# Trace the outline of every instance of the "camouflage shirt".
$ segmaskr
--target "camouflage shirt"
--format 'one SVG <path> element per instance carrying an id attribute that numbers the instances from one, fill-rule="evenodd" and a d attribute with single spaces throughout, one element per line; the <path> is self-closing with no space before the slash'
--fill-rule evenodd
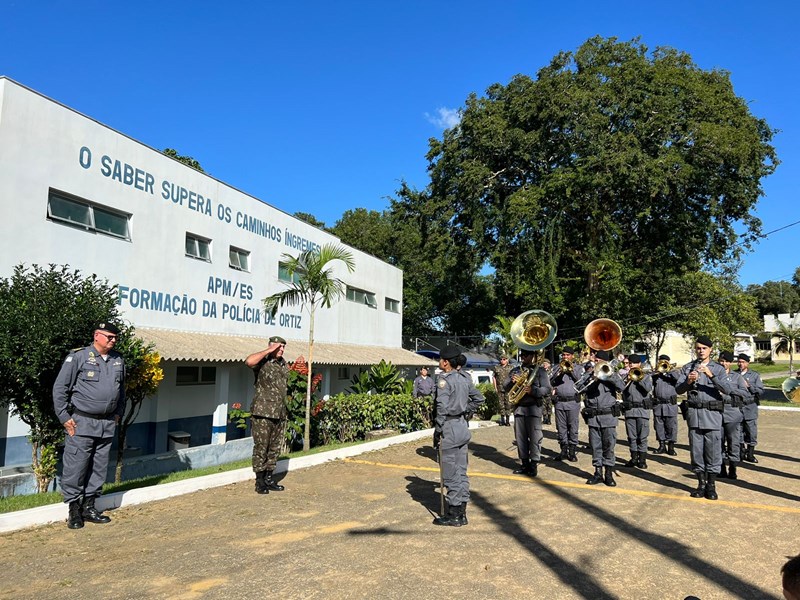
<path id="1" fill-rule="evenodd" d="M 501 364 L 496 365 L 493 370 L 494 374 L 495 386 L 499 395 L 505 395 L 506 393 L 503 389 L 503 384 L 509 377 L 513 367 L 509 362 L 504 366 Z"/>
<path id="2" fill-rule="evenodd" d="M 264 359 L 254 367 L 255 385 L 255 391 L 250 411 L 253 416 L 283 419 L 287 417 L 287 409 L 286 405 L 289 369 L 284 359 Z"/>

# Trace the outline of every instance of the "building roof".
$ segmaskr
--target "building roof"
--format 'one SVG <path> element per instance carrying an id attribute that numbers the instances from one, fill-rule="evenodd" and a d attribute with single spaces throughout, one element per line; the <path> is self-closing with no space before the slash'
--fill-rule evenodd
<path id="1" fill-rule="evenodd" d="M 210 333 L 193 332 L 137 327 L 136 334 L 145 341 L 152 343 L 163 359 L 179 361 L 242 362 L 248 355 L 264 349 L 269 345 L 268 337 L 263 337 Z M 313 364 L 366 366 L 379 363 L 382 359 L 397 366 L 436 366 L 437 362 L 413 352 L 397 347 L 388 347 L 347 344 L 334 344 L 314 341 Z M 301 355 L 308 359 L 308 341 L 288 339 L 284 355 L 285 359 L 291 362 Z"/>

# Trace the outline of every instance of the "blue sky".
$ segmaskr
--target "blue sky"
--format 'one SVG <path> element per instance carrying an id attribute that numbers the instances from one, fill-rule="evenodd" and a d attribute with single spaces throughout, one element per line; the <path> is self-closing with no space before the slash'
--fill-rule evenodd
<path id="1" fill-rule="evenodd" d="M 764 183 L 765 193 L 756 210 L 767 232 L 800 220 L 798 163 L 800 159 L 796 38 L 800 12 L 795 2 L 757 3 L 751 1 L 587 2 L 494 1 L 434 2 L 430 0 L 309 2 L 128 2 L 0 0 L 0 73 L 11 78 L 155 148 L 172 147 L 197 159 L 208 173 L 287 212 L 305 211 L 331 225 L 347 210 L 359 207 L 383 211 L 402 180 L 420 189 L 427 183 L 425 154 L 429 137 L 436 137 L 471 92 L 481 94 L 493 83 L 506 83 L 517 73 L 533 75 L 559 51 L 575 49 L 591 35 L 614 36 L 626 41 L 638 36 L 647 47 L 671 46 L 689 53 L 700 67 L 730 70 L 736 93 L 750 102 L 751 111 L 781 131 L 774 140 L 782 165 Z M 740 273 L 742 285 L 790 278 L 800 261 L 797 244 L 799 225 L 768 236 L 746 257 Z"/>

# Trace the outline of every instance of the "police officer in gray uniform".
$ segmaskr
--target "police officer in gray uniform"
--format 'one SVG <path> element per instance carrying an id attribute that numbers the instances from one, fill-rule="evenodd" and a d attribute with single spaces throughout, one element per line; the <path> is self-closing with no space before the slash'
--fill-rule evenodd
<path id="1" fill-rule="evenodd" d="M 526 377 L 526 373 L 532 369 L 536 371 L 533 381 L 517 404 L 514 410 L 514 424 L 518 455 L 522 465 L 512 472 L 518 474 L 526 474 L 536 478 L 538 471 L 538 465 L 541 459 L 541 446 L 543 438 L 542 422 L 544 399 L 553 393 L 548 374 L 544 369 L 534 364 L 535 352 L 528 350 L 521 350 L 520 354 L 523 365 L 513 368 L 503 385 L 503 389 L 507 394 L 513 387 L 515 382 L 521 378 Z"/>
<path id="2" fill-rule="evenodd" d="M 120 333 L 116 325 L 104 321 L 94 328 L 92 344 L 69 354 L 63 364 L 53 387 L 53 402 L 56 415 L 66 431 L 61 487 L 64 500 L 69 506 L 68 528 L 73 529 L 83 528 L 85 522 L 106 523 L 111 520 L 95 508 L 95 499 L 102 494 L 102 486 L 106 479 L 110 449 L 116 428 L 125 411 L 125 367 L 123 357 L 113 349 Z"/>
<path id="3" fill-rule="evenodd" d="M 432 396 L 435 390 L 435 383 L 432 377 L 428 376 L 428 368 L 423 366 L 420 370 L 420 374 L 413 380 L 413 389 L 412 394 L 414 398 L 428 396 Z"/>
<path id="4" fill-rule="evenodd" d="M 713 500 L 719 498 L 714 485 L 722 464 L 721 443 L 722 415 L 724 406 L 722 394 L 729 394 L 731 389 L 730 384 L 725 379 L 725 371 L 722 366 L 710 359 L 713 343 L 709 337 L 701 336 L 696 339 L 695 348 L 696 359 L 682 367 L 676 386 L 676 391 L 680 394 L 687 393 L 687 398 L 682 407 L 689 429 L 689 442 L 693 468 L 698 480 L 698 487 L 690 495 L 695 498 L 703 497 Z"/>
<path id="5" fill-rule="evenodd" d="M 663 372 L 656 371 L 651 375 L 653 382 L 653 404 L 654 426 L 658 443 L 658 448 L 654 450 L 655 454 L 667 454 L 671 456 L 677 455 L 674 448 L 677 438 L 677 417 L 678 413 L 676 385 L 678 376 L 677 368 Z M 670 359 L 669 355 L 659 355 L 659 362 L 665 361 L 669 363 Z"/>
<path id="6" fill-rule="evenodd" d="M 609 487 L 617 486 L 613 476 L 613 470 L 615 463 L 615 449 L 617 438 L 616 429 L 621 410 L 615 394 L 624 389 L 624 383 L 616 372 L 612 372 L 606 379 L 598 379 L 595 372 L 601 365 L 596 364 L 587 368 L 587 372 L 592 376 L 585 390 L 583 417 L 589 428 L 589 441 L 592 452 L 592 463 L 595 468 L 594 474 L 585 483 L 592 485 L 602 482 Z M 609 362 L 612 356 L 610 351 L 596 351 L 595 355 L 598 361 Z"/>
<path id="7" fill-rule="evenodd" d="M 467 475 L 468 455 L 468 443 L 471 438 L 466 415 L 478 407 L 477 396 L 474 402 L 470 400 L 470 387 L 466 377 L 457 371 L 459 351 L 456 347 L 448 346 L 440 352 L 439 366 L 442 372 L 438 375 L 436 395 L 436 414 L 433 444 L 435 448 L 441 447 L 441 461 L 443 484 L 447 489 L 447 509 L 445 514 L 434 519 L 433 524 L 458 527 L 468 524 L 466 514 L 467 504 L 469 500 L 469 480 Z"/>
<path id="8" fill-rule="evenodd" d="M 560 447 L 560 453 L 555 460 L 568 460 L 575 463 L 578 459 L 577 454 L 580 408 L 580 399 L 575 390 L 575 382 L 580 379 L 584 369 L 574 358 L 575 349 L 567 345 L 562 351 L 562 362 L 567 361 L 572 363 L 572 370 L 563 371 L 560 363 L 554 367 L 550 380 L 555 392 L 554 399 L 557 435 Z"/>
<path id="9" fill-rule="evenodd" d="M 749 369 L 750 357 L 743 353 L 738 355 L 738 371 L 748 384 L 752 397 L 744 403 L 742 410 L 744 419 L 742 424 L 744 451 L 742 458 L 747 462 L 758 463 L 754 453 L 757 444 L 758 430 L 757 425 L 759 400 L 765 389 L 759 373 Z"/>
<path id="10" fill-rule="evenodd" d="M 625 419 L 626 432 L 630 447 L 631 459 L 626 463 L 626 467 L 637 467 L 643 469 L 648 469 L 646 461 L 650 428 L 649 418 L 652 405 L 650 394 L 653 389 L 653 383 L 649 374 L 643 374 L 643 378 L 638 381 L 632 380 L 632 374 L 641 371 L 641 358 L 637 355 L 633 354 L 628 357 L 630 366 L 622 396 L 623 403 L 622 408 Z"/>
<path id="11" fill-rule="evenodd" d="M 730 367 L 733 360 L 733 353 L 726 351 L 722 351 L 718 359 L 720 364 L 725 370 L 725 379 L 729 382 L 731 389 L 730 393 L 722 395 L 725 405 L 723 415 L 722 447 L 723 461 L 720 471 L 719 478 L 738 479 L 737 464 L 740 460 L 741 426 L 743 419 L 742 410 L 743 402 L 752 398 L 746 382 L 738 372 L 731 372 Z M 726 470 L 726 461 L 729 465 Z"/>

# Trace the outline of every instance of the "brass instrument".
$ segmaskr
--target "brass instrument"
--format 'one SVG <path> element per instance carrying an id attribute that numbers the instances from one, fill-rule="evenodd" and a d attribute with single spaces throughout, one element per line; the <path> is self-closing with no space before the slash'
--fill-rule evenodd
<path id="1" fill-rule="evenodd" d="M 622 339 L 622 329 L 616 322 L 610 319 L 601 318 L 593 321 L 588 324 L 584 331 L 584 339 L 589 347 L 596 350 L 601 350 L 605 351 L 610 350 L 618 346 Z"/>
<path id="2" fill-rule="evenodd" d="M 645 378 L 646 373 L 642 368 L 638 367 L 632 367 L 628 372 L 627 376 L 626 387 L 631 383 L 640 381 Z"/>
<path id="3" fill-rule="evenodd" d="M 512 323 L 510 330 L 510 336 L 514 344 L 522 350 L 537 352 L 543 349 L 554 340 L 558 330 L 556 321 L 550 314 L 542 310 L 533 309 L 520 314 Z M 520 375 L 506 395 L 510 405 L 515 405 L 520 401 L 534 381 L 539 368 L 538 359 L 533 367 L 522 367 Z"/>
<path id="4" fill-rule="evenodd" d="M 800 388 L 800 380 L 796 377 L 789 377 L 784 380 L 782 384 L 782 392 L 787 399 L 793 402 L 800 402 L 800 391 L 797 389 Z"/>
<path id="5" fill-rule="evenodd" d="M 573 363 L 572 361 L 564 359 L 560 361 L 559 365 L 562 373 L 572 372 L 573 368 L 574 368 Z"/>
<path id="6" fill-rule="evenodd" d="M 667 360 L 660 360 L 657 364 L 656 371 L 661 374 L 665 374 L 675 369 L 677 365 L 676 363 L 671 363 Z"/>

